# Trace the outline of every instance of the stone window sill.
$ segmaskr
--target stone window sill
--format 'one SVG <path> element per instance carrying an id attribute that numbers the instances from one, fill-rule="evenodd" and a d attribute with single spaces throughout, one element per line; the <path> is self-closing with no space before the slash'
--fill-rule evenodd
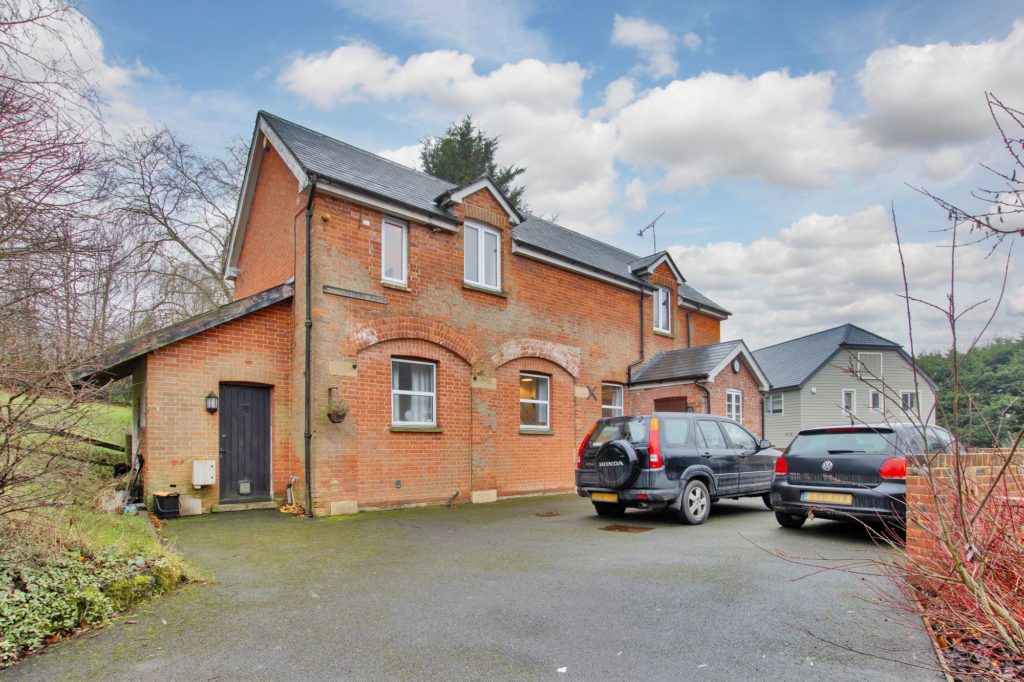
<path id="1" fill-rule="evenodd" d="M 555 432 L 549 429 L 534 429 L 520 428 L 519 433 L 521 435 L 531 435 L 550 436 L 555 435 Z"/>
<path id="2" fill-rule="evenodd" d="M 674 334 L 670 332 L 666 332 L 659 330 L 654 330 L 653 332 L 655 335 L 673 339 L 676 338 Z"/>
<path id="3" fill-rule="evenodd" d="M 390 428 L 391 433 L 444 433 L 444 429 L 439 427 L 426 427 L 404 426 L 395 425 Z"/>
<path id="4" fill-rule="evenodd" d="M 462 287 L 466 290 L 488 294 L 502 298 L 507 298 L 508 294 L 507 292 L 479 286 L 465 282 L 463 282 Z"/>
<path id="5" fill-rule="evenodd" d="M 411 292 L 411 290 L 408 286 L 399 283 L 386 281 L 381 281 L 382 286 L 386 288 L 400 291 Z"/>

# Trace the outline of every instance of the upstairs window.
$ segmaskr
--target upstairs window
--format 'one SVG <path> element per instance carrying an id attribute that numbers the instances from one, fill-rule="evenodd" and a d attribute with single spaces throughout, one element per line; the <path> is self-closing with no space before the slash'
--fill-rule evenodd
<path id="1" fill-rule="evenodd" d="M 726 393 L 726 417 L 742 423 L 742 409 L 743 395 L 741 390 L 729 389 Z"/>
<path id="2" fill-rule="evenodd" d="M 666 333 L 671 333 L 672 328 L 671 323 L 671 310 L 670 299 L 671 291 L 667 288 L 657 287 L 654 292 L 654 330 Z"/>
<path id="3" fill-rule="evenodd" d="M 408 279 L 408 246 L 407 239 L 408 229 L 406 223 L 387 217 L 382 222 L 381 250 L 382 256 L 382 281 L 406 286 Z"/>
<path id="4" fill-rule="evenodd" d="M 398 426 L 420 426 L 431 427 L 436 426 L 436 364 L 428 362 L 393 359 L 392 364 L 392 424 Z"/>
<path id="5" fill-rule="evenodd" d="M 500 290 L 500 254 L 501 246 L 500 233 L 495 230 L 483 226 L 466 223 L 464 227 L 464 281 L 469 284 L 495 290 Z"/>
<path id="6" fill-rule="evenodd" d="M 606 383 L 602 385 L 602 417 L 618 417 L 623 415 L 623 387 L 620 385 Z"/>
<path id="7" fill-rule="evenodd" d="M 881 379 L 883 376 L 883 362 L 881 353 L 873 352 L 859 352 L 857 355 L 859 367 L 859 376 L 863 379 Z"/>
<path id="8" fill-rule="evenodd" d="M 525 429 L 548 429 L 550 425 L 549 413 L 550 399 L 550 378 L 544 375 L 521 373 L 520 378 L 520 428 Z"/>
<path id="9" fill-rule="evenodd" d="M 875 411 L 881 412 L 884 410 L 884 406 L 882 394 L 873 390 L 869 392 L 869 400 L 870 408 Z"/>

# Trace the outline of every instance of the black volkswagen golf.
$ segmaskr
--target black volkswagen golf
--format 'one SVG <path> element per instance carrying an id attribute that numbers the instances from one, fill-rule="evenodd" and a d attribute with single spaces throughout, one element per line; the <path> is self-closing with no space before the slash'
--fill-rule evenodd
<path id="1" fill-rule="evenodd" d="M 938 427 L 899 423 L 900 424 L 838 426 L 809 429 L 800 432 L 776 463 L 771 492 L 771 502 L 779 524 L 787 528 L 800 528 L 810 516 L 843 520 L 880 521 L 903 527 L 905 520 L 907 455 L 948 452 L 953 439 L 947 431 Z"/>

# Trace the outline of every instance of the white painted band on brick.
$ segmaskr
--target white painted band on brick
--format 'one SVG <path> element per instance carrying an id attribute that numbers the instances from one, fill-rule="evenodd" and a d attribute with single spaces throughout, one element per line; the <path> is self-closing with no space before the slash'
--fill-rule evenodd
<path id="1" fill-rule="evenodd" d="M 497 489 L 490 490 L 472 491 L 470 498 L 471 503 L 475 504 L 482 503 L 489 503 L 497 501 Z"/>
<path id="2" fill-rule="evenodd" d="M 341 515 L 356 514 L 358 511 L 358 503 L 353 500 L 347 500 L 345 501 L 335 501 L 330 503 L 329 515 Z"/>

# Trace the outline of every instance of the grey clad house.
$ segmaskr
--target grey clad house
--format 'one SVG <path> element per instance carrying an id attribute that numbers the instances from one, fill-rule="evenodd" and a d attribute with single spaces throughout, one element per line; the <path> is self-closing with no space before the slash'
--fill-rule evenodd
<path id="1" fill-rule="evenodd" d="M 899 344 L 851 324 L 840 326 L 757 350 L 752 354 L 772 385 L 764 400 L 765 437 L 780 447 L 786 446 L 801 429 L 847 423 L 877 423 L 885 421 L 907 421 L 910 413 L 929 423 L 934 423 L 934 409 L 937 387 L 925 373 L 917 368 L 917 380 L 915 385 L 915 364 Z"/>

